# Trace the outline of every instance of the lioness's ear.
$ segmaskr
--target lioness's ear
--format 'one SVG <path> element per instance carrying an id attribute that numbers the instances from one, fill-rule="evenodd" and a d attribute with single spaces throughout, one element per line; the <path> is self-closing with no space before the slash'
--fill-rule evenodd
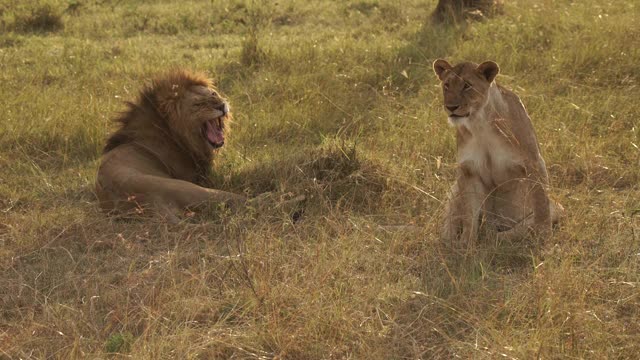
<path id="1" fill-rule="evenodd" d="M 440 59 L 436 59 L 433 64 L 433 68 L 435 73 L 441 81 L 443 80 L 443 76 L 445 71 L 451 69 L 452 67 L 446 60 Z"/>
<path id="2" fill-rule="evenodd" d="M 479 65 L 477 69 L 487 80 L 490 84 L 493 81 L 499 72 L 499 67 L 496 62 L 490 61 L 486 61 Z"/>

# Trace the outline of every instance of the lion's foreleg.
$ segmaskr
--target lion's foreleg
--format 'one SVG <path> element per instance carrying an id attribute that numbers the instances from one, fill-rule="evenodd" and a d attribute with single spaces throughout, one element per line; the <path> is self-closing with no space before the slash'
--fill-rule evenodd
<path id="1" fill-rule="evenodd" d="M 180 209 L 183 209 L 200 205 L 214 205 L 225 204 L 231 206 L 236 206 L 244 204 L 246 200 L 244 196 L 220 190 L 205 188 L 189 182 L 181 180 L 148 175 L 143 175 L 131 180 L 135 182 L 133 192 L 144 194 L 155 203 L 162 203 L 166 206 L 174 206 Z"/>

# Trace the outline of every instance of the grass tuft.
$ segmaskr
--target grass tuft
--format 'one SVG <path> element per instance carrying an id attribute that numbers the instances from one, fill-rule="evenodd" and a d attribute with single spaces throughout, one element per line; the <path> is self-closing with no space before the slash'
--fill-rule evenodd
<path id="1" fill-rule="evenodd" d="M 33 32 L 38 33 L 58 32 L 64 29 L 64 22 L 62 16 L 62 10 L 56 4 L 47 2 L 36 2 L 33 4 L 27 5 L 14 14 L 14 21 L 9 26 L 8 28 L 18 32 L 27 33 Z"/>
<path id="2" fill-rule="evenodd" d="M 105 344 L 105 351 L 108 353 L 128 353 L 131 349 L 131 345 L 133 341 L 133 337 L 131 333 L 117 333 L 110 335 Z"/>

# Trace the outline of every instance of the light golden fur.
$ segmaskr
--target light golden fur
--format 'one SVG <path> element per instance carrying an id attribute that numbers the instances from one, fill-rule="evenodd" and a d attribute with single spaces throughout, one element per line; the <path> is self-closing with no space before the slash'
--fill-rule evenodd
<path id="1" fill-rule="evenodd" d="M 228 129 L 226 125 L 230 117 L 227 104 L 205 76 L 183 70 L 175 70 L 157 78 L 141 92 L 137 100 L 128 104 L 128 109 L 117 120 L 121 127 L 110 136 L 104 149 L 97 176 L 96 190 L 102 209 L 110 213 L 154 212 L 175 220 L 188 208 L 203 204 L 222 204 L 237 205 L 245 202 L 244 196 L 201 186 L 205 183 L 213 155 L 217 148 L 224 144 L 224 136 Z"/>
<path id="2" fill-rule="evenodd" d="M 557 223 L 564 208 L 550 200 L 547 193 L 549 182 L 546 168 L 530 118 L 517 95 L 497 84 L 494 80 L 499 71 L 498 65 L 490 61 L 479 64 L 464 62 L 453 66 L 443 59 L 434 61 L 433 68 L 442 84 L 445 108 L 451 125 L 456 128 L 458 175 L 447 204 L 442 233 L 443 240 L 462 241 L 471 244 L 477 239 L 480 227 L 483 222 L 491 226 L 501 240 L 514 240 L 532 233 L 544 237 L 550 234 L 552 223 Z"/>

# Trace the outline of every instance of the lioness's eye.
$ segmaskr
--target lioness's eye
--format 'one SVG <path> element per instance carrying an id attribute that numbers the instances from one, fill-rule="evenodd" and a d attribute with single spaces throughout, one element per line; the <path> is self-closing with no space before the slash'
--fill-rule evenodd
<path id="1" fill-rule="evenodd" d="M 447 83 L 446 82 L 443 86 L 444 89 L 447 90 L 449 89 L 449 84 Z"/>
<path id="2" fill-rule="evenodd" d="M 467 90 L 471 88 L 471 85 L 470 84 L 465 82 L 464 86 L 464 90 Z"/>

